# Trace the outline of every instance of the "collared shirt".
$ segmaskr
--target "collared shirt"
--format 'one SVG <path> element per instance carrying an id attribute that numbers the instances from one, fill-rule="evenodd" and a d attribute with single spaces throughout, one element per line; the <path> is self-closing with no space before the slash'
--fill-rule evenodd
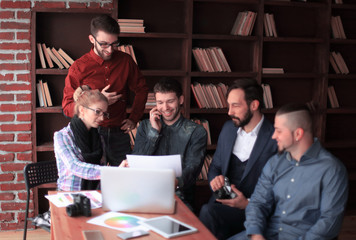
<path id="1" fill-rule="evenodd" d="M 264 118 L 263 114 L 262 117 L 260 121 L 251 132 L 248 133 L 240 127 L 237 131 L 237 136 L 233 149 L 232 153 L 239 158 L 241 162 L 244 162 L 249 159 L 251 153 L 255 143 Z"/>
<path id="2" fill-rule="evenodd" d="M 65 80 L 65 85 L 63 93 L 63 100 L 62 105 L 65 116 L 66 115 L 72 118 L 74 106 L 73 93 L 80 85 L 88 85 L 93 89 L 97 89 L 101 90 L 108 85 L 111 85 L 107 92 L 115 92 L 123 95 L 116 103 L 112 104 L 108 107 L 108 111 L 110 114 L 110 119 L 105 119 L 101 126 L 108 127 L 116 127 L 121 126 L 123 120 L 126 119 L 126 111 L 127 103 L 129 100 L 129 90 L 135 93 L 135 98 L 132 104 L 132 108 L 129 119 L 136 123 L 142 117 L 147 98 L 148 88 L 145 79 L 139 70 L 136 63 L 132 60 L 131 56 L 120 51 L 114 51 L 114 52 L 110 60 L 105 61 L 95 53 L 92 48 L 91 51 L 75 61 L 68 71 L 68 74 Z"/>
<path id="3" fill-rule="evenodd" d="M 69 124 L 61 130 L 54 133 L 54 149 L 59 177 L 57 181 L 57 185 L 59 190 L 66 191 L 76 191 L 81 190 L 81 179 L 94 180 L 100 180 L 100 165 L 90 164 L 86 163 L 81 153 L 79 148 L 75 145 L 74 140 L 74 136 Z"/>
<path id="4" fill-rule="evenodd" d="M 246 210 L 246 220 L 245 224 L 248 235 L 253 234 L 262 234 L 268 239 L 331 239 L 336 237 L 341 227 L 344 211 L 348 196 L 348 179 L 346 169 L 342 163 L 322 147 L 319 141 L 316 138 L 314 143 L 301 158 L 299 162 L 291 158 L 290 154 L 286 152 L 280 155 L 275 155 L 267 162 Z"/>
<path id="5" fill-rule="evenodd" d="M 166 125 L 161 119 L 162 127 L 160 133 L 151 126 L 149 119 L 147 119 L 141 122 L 137 130 L 135 145 L 133 152 L 133 154 L 151 155 L 165 155 L 180 154 L 182 158 L 182 176 L 178 180 L 180 189 L 188 188 L 195 184 L 195 181 L 200 172 L 205 155 L 206 150 L 207 136 L 206 130 L 201 126 L 188 119 L 187 120 L 182 115 L 173 125 Z"/>

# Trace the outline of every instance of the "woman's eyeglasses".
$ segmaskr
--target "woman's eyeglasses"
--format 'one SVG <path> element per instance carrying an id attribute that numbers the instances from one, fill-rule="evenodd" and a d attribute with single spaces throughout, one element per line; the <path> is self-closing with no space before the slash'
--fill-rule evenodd
<path id="1" fill-rule="evenodd" d="M 108 112 L 105 112 L 99 109 L 95 109 L 85 106 L 84 107 L 90 110 L 94 111 L 96 116 L 103 116 L 108 119 L 109 119 L 109 115 L 110 116 Z"/>

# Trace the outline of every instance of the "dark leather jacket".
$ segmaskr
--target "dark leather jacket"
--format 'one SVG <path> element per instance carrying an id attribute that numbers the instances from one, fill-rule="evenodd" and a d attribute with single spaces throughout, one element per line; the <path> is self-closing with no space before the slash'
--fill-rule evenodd
<path id="1" fill-rule="evenodd" d="M 182 159 L 182 176 L 178 178 L 179 183 L 178 184 L 179 190 L 177 195 L 186 200 L 192 199 L 192 196 L 186 196 L 193 194 L 192 188 L 194 188 L 196 179 L 200 172 L 206 152 L 207 134 L 203 127 L 181 116 L 173 125 L 168 126 L 162 120 L 162 128 L 160 133 L 151 126 L 149 119 L 141 121 L 137 131 L 133 153 L 139 155 L 167 155 L 180 154 Z M 183 196 L 180 195 L 181 192 Z"/>

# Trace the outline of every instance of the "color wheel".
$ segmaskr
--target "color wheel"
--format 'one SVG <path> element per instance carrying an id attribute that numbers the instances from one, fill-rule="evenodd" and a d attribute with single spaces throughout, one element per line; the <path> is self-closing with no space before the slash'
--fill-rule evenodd
<path id="1" fill-rule="evenodd" d="M 135 217 L 131 216 L 115 216 L 117 217 L 112 217 L 105 220 L 104 223 L 109 226 L 117 228 L 130 228 L 134 227 L 139 226 L 139 222 L 138 224 L 139 219 Z"/>

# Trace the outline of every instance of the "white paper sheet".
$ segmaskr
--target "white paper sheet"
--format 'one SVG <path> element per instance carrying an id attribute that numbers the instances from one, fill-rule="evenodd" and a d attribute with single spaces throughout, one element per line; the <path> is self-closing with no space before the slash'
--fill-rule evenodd
<path id="1" fill-rule="evenodd" d="M 155 169 L 173 169 L 175 172 L 176 177 L 180 177 L 182 174 L 181 156 L 179 154 L 175 155 L 168 155 L 154 156 L 140 155 L 136 155 L 128 154 L 127 156 L 127 160 L 130 168 L 134 168 Z"/>

